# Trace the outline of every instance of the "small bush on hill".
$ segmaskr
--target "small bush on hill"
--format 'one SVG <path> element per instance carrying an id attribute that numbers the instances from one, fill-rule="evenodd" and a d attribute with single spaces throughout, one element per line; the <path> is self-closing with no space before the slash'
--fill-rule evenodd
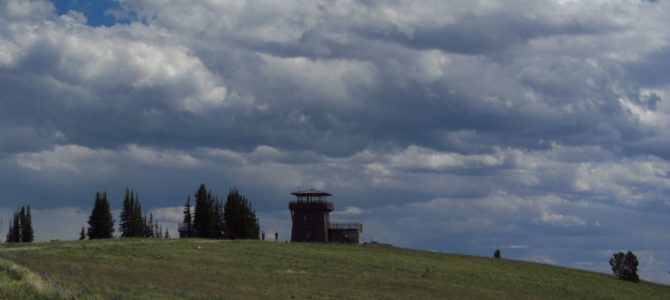
<path id="1" fill-rule="evenodd" d="M 639 282 L 639 277 L 637 273 L 637 268 L 639 264 L 636 256 L 630 251 L 625 254 L 621 252 L 613 254 L 613 257 L 609 261 L 610 266 L 611 266 L 614 273 L 617 278 L 624 280 L 635 282 Z"/>

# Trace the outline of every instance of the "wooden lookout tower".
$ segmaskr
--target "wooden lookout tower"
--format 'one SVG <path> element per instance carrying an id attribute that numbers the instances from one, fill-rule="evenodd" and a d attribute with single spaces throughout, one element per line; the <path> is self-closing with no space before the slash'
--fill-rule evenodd
<path id="1" fill-rule="evenodd" d="M 328 232 L 329 214 L 333 209 L 333 204 L 326 199 L 332 194 L 312 189 L 299 191 L 290 194 L 296 196 L 296 200 L 289 203 L 289 207 L 292 217 L 292 229 L 291 242 L 328 242 Z"/>
<path id="2" fill-rule="evenodd" d="M 329 213 L 334 210 L 333 204 L 327 199 L 331 194 L 313 189 L 309 189 L 290 193 L 296 197 L 296 200 L 289 203 L 292 219 L 292 227 L 291 242 L 327 242 L 358 243 L 362 229 L 362 224 L 358 223 L 331 223 Z"/>

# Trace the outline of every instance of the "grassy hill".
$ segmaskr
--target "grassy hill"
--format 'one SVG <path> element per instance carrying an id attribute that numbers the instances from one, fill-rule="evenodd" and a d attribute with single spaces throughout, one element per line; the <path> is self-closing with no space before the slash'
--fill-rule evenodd
<path id="1" fill-rule="evenodd" d="M 624 282 L 607 275 L 534 263 L 417 251 L 378 245 L 291 244 L 251 241 L 168 240 L 113 240 L 39 243 L 31 245 L 0 246 L 0 299 L 34 298 L 135 299 L 182 299 L 186 298 L 229 299 L 252 299 L 256 298 L 289 299 L 325 298 L 336 299 L 459 299 L 466 298 L 563 299 L 567 298 L 602 299 L 670 299 L 670 287 L 647 282 L 635 283 Z"/>

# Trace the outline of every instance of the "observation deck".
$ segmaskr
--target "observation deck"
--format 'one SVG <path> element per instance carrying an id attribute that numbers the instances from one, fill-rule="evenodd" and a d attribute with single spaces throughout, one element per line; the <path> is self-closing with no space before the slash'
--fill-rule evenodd
<path id="1" fill-rule="evenodd" d="M 332 195 L 328 193 L 312 189 L 305 190 L 292 193 L 292 195 L 296 196 L 296 200 L 289 203 L 289 209 L 292 210 L 298 209 L 303 210 L 324 210 L 329 212 L 335 210 L 332 202 L 328 201 L 327 198 Z"/>

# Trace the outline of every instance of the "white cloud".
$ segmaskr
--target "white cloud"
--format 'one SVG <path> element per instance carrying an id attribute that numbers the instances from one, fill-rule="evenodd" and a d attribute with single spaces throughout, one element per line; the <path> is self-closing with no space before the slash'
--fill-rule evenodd
<path id="1" fill-rule="evenodd" d="M 20 153 L 15 155 L 16 164 L 21 167 L 29 169 L 36 172 L 47 171 L 62 171 L 76 173 L 81 173 L 79 166 L 81 162 L 95 157 L 100 154 L 89 148 L 77 145 L 59 145 L 50 150 L 33 153 Z"/>
<path id="2" fill-rule="evenodd" d="M 43 172 L 72 173 L 84 175 L 88 174 L 118 170 L 121 164 L 137 163 L 147 166 L 155 166 L 167 168 L 190 168 L 198 166 L 200 162 L 192 156 L 181 151 L 167 150 L 158 150 L 147 147 L 141 147 L 134 144 L 130 144 L 119 150 L 109 149 L 94 149 L 79 145 L 57 145 L 53 149 L 36 152 L 20 153 L 14 155 L 14 161 L 20 167 L 37 172 Z"/>
<path id="3" fill-rule="evenodd" d="M 282 58 L 263 55 L 264 63 L 261 71 L 268 77 L 278 81 L 285 81 L 289 85 L 302 92 L 307 100 L 314 101 L 326 100 L 347 102 L 355 100 L 355 92 L 360 89 L 367 89 L 373 87 L 375 83 L 374 68 L 366 62 L 342 60 L 313 60 L 303 57 Z"/>
<path id="4" fill-rule="evenodd" d="M 18 22 L 10 30 L 0 31 L 0 40 L 5 41 L 0 48 L 0 66 L 11 67 L 15 69 L 33 65 L 37 76 L 56 81 L 62 84 L 80 87 L 98 101 L 120 100 L 134 93 L 143 94 L 156 88 L 171 91 L 161 99 L 148 99 L 160 101 L 173 108 L 195 112 L 224 104 L 227 97 L 228 91 L 221 78 L 210 70 L 184 46 L 169 42 L 159 30 L 137 24 L 107 28 L 89 28 L 75 12 L 70 14 L 36 23 Z M 47 53 L 51 57 L 46 60 L 35 57 Z M 133 101 L 148 101 L 137 96 Z M 20 7 L 28 5 L 23 2 Z"/>
<path id="5" fill-rule="evenodd" d="M 441 153 L 413 145 L 407 148 L 398 154 L 392 155 L 389 159 L 391 166 L 400 168 L 415 169 L 440 170 L 444 170 L 452 168 L 467 168 L 488 167 L 494 167 L 499 166 L 503 163 L 500 158 L 493 155 L 486 154 L 482 155 L 463 155 L 456 153 Z"/>
<path id="6" fill-rule="evenodd" d="M 150 212 L 158 222 L 167 223 L 165 222 L 180 223 L 183 221 L 184 217 L 183 213 L 184 211 L 184 206 L 177 206 L 175 207 L 163 207 L 151 209 Z M 177 232 L 172 232 L 175 233 Z"/>
<path id="7" fill-rule="evenodd" d="M 545 208 L 541 210 L 541 218 L 538 218 L 540 222 L 548 223 L 555 226 L 571 226 L 576 225 L 580 226 L 586 224 L 586 221 L 579 217 L 555 213 L 549 209 Z"/>
<path id="8" fill-rule="evenodd" d="M 32 1 L 12 0 L 3 1 L 4 7 L 3 11 L 5 15 L 16 18 L 34 18 L 45 17 L 53 11 L 53 6 L 51 2 L 45 1 Z"/>
<path id="9" fill-rule="evenodd" d="M 181 167 L 185 168 L 196 167 L 201 163 L 198 160 L 189 154 L 184 153 L 180 151 L 163 150 L 159 150 L 143 147 L 133 144 L 127 146 L 124 152 L 133 159 L 148 165 L 153 165 L 163 167 Z"/>
<path id="10" fill-rule="evenodd" d="M 359 215 L 363 213 L 363 211 L 361 208 L 353 206 L 349 206 L 342 210 L 333 212 L 333 215 Z"/>
<path id="11" fill-rule="evenodd" d="M 637 159 L 627 159 L 617 162 L 591 163 L 580 163 L 577 168 L 575 176 L 575 181 L 574 185 L 576 190 L 588 192 L 601 195 L 608 195 L 623 203 L 633 205 L 654 199 L 650 194 L 666 191 L 670 188 L 670 181 L 667 177 L 668 171 L 670 167 L 667 162 L 654 158 L 639 158 Z"/>

